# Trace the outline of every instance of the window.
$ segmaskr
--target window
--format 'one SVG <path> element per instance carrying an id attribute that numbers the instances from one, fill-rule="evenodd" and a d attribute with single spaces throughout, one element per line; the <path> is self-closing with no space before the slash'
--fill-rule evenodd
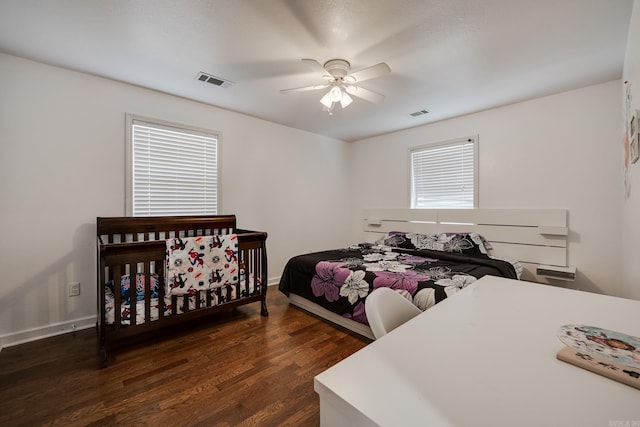
<path id="1" fill-rule="evenodd" d="M 130 216 L 192 215 L 218 214 L 218 136 L 213 132 L 127 115 L 126 211 Z"/>
<path id="2" fill-rule="evenodd" d="M 410 149 L 411 177 L 411 208 L 472 208 L 477 207 L 477 137 L 470 137 Z"/>

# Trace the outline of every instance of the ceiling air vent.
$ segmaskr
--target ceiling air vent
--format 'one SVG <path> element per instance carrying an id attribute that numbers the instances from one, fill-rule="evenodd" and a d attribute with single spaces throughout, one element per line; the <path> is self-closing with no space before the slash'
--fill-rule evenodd
<path id="1" fill-rule="evenodd" d="M 425 110 L 421 110 L 413 113 L 410 113 L 411 116 L 416 117 L 429 113 L 429 111 Z"/>
<path id="2" fill-rule="evenodd" d="M 212 84 L 220 87 L 227 88 L 231 86 L 233 82 L 202 72 L 201 72 L 195 77 L 200 81 Z"/>

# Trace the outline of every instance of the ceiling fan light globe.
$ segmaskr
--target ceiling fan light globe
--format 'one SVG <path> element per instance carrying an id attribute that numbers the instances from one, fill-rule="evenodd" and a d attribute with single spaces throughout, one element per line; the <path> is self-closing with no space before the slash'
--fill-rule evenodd
<path id="1" fill-rule="evenodd" d="M 333 86 L 329 92 L 330 97 L 331 101 L 335 102 L 339 102 L 341 100 L 343 93 L 339 87 L 337 86 Z"/>
<path id="2" fill-rule="evenodd" d="M 324 107 L 328 109 L 332 107 L 333 103 L 332 98 L 331 100 L 330 92 L 327 92 L 320 100 L 320 102 Z"/>
<path id="3" fill-rule="evenodd" d="M 343 109 L 350 105 L 353 101 L 353 100 L 346 92 L 344 93 L 343 93 L 341 98 L 340 103 Z"/>

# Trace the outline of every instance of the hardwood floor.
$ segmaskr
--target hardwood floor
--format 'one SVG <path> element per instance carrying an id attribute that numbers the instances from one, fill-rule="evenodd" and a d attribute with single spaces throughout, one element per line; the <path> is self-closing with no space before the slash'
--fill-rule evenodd
<path id="1" fill-rule="evenodd" d="M 207 319 L 207 324 L 190 325 L 189 332 L 168 331 L 164 336 L 120 349 L 106 369 L 98 369 L 97 340 L 94 328 L 4 349 L 0 353 L 0 426 L 60 425 L 69 426 L 143 425 L 156 426 L 230 426 L 241 425 L 278 426 L 319 425 L 319 400 L 313 389 L 313 377 L 368 344 L 369 340 L 333 326 L 288 304 L 286 297 L 272 286 L 268 293 L 269 318 L 260 317 L 260 304 L 250 304 Z"/>

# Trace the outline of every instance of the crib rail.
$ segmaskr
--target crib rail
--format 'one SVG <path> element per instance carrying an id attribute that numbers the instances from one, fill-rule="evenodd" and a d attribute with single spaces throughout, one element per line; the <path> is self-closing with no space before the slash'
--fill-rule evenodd
<path id="1" fill-rule="evenodd" d="M 177 237 L 185 237 L 203 235 L 229 234 L 236 229 L 236 215 L 220 215 L 216 216 L 179 216 L 147 217 L 97 217 L 97 235 L 105 243 L 111 243 L 133 241 L 142 241 L 166 239 Z"/>

